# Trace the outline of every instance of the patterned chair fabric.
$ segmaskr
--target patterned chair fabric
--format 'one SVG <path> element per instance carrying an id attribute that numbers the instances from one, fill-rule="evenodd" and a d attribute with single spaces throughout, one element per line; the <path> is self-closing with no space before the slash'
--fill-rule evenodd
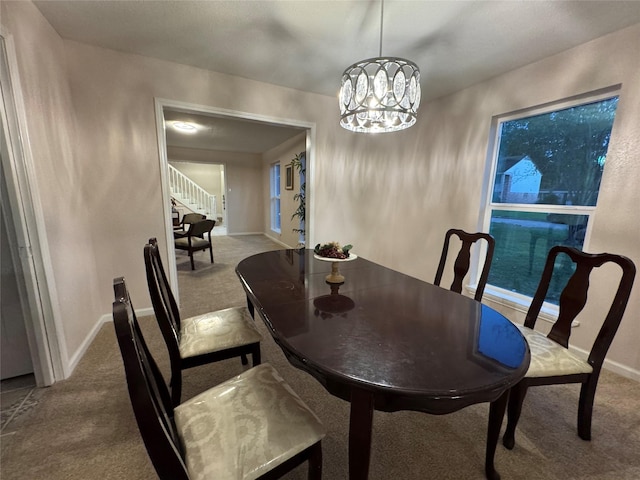
<path id="1" fill-rule="evenodd" d="M 246 307 L 234 307 L 207 313 L 184 319 L 181 323 L 179 338 L 179 350 L 181 358 L 195 357 L 235 347 L 241 345 L 246 345 L 260 342 L 261 336 L 256 327 L 254 321 Z"/>
<path id="2" fill-rule="evenodd" d="M 320 480 L 322 471 L 321 441 L 326 432 L 320 421 L 270 364 L 261 364 L 194 397 L 174 408 L 166 384 L 158 367 L 146 344 L 134 312 L 124 278 L 114 278 L 114 296 L 113 311 L 114 325 L 124 365 L 130 398 L 141 435 L 160 480 L 245 480 L 278 478 L 304 462 L 309 461 L 309 480 Z"/>
<path id="3" fill-rule="evenodd" d="M 148 287 L 155 315 L 169 353 L 171 369 L 171 396 L 175 407 L 180 403 L 182 384 L 182 370 L 221 360 L 240 356 L 243 364 L 248 364 L 247 355 L 251 354 L 253 366 L 260 364 L 260 346 L 261 336 L 247 307 L 234 307 L 182 319 L 163 267 L 156 239 L 152 237 L 144 248 L 144 256 Z"/>
<path id="4" fill-rule="evenodd" d="M 270 364 L 261 364 L 189 400 L 175 408 L 175 420 L 178 434 L 184 448 L 186 465 L 192 480 L 216 479 L 220 480 L 255 479 L 321 440 L 324 436 L 323 426 L 315 415 L 281 377 Z"/>
<path id="5" fill-rule="evenodd" d="M 578 374 L 588 374 L 593 372 L 593 367 L 584 359 L 541 333 L 521 325 L 516 325 L 519 329 L 527 341 L 529 345 L 531 353 L 531 362 L 525 377 L 537 377 L 558 376 Z"/>

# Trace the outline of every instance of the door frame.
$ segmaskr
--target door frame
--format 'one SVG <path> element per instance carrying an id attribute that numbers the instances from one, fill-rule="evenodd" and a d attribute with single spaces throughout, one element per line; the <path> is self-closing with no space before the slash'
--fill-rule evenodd
<path id="1" fill-rule="evenodd" d="M 0 114 L 2 118 L 4 140 L 2 146 L 7 158 L 3 160 L 9 200 L 17 236 L 19 257 L 23 273 L 29 314 L 25 324 L 37 386 L 47 386 L 67 377 L 63 355 L 66 357 L 64 341 L 61 337 L 62 329 L 59 325 L 60 314 L 52 300 L 56 297 L 53 270 L 45 232 L 45 224 L 40 199 L 35 180 L 35 169 L 29 141 L 26 116 L 13 37 L 0 24 L 0 48 L 4 48 L 6 63 L 0 60 Z"/>
<path id="2" fill-rule="evenodd" d="M 280 117 L 262 115 L 243 111 L 226 109 L 154 97 L 157 136 L 159 151 L 159 162 L 161 182 L 162 206 L 165 228 L 165 240 L 167 248 L 168 269 L 169 279 L 177 301 L 179 305 L 179 295 L 177 269 L 176 265 L 171 210 L 167 149 L 164 120 L 164 108 L 178 109 L 190 113 L 249 120 L 269 124 L 304 128 L 306 132 L 306 181 L 307 185 L 306 206 L 306 237 L 308 241 L 312 238 L 314 222 L 309 213 L 313 211 L 312 206 L 313 195 L 308 194 L 314 177 L 315 141 L 316 123 Z M 230 185 L 224 184 L 227 189 Z"/>

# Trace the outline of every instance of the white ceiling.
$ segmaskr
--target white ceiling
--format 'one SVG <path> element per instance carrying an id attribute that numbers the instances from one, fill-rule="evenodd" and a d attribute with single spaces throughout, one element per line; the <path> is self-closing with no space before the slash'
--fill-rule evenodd
<path id="1" fill-rule="evenodd" d="M 184 112 L 165 108 L 164 112 L 166 139 L 168 146 L 215 150 L 227 152 L 239 152 L 260 154 L 303 132 L 304 128 L 288 127 L 234 118 Z M 193 133 L 184 133 L 172 127 L 176 121 L 190 123 L 197 126 L 197 131 Z"/>
<path id="2" fill-rule="evenodd" d="M 261 0 L 156 1 L 58 0 L 33 2 L 61 37 L 120 51 L 138 54 L 306 91 L 337 97 L 342 71 L 353 62 L 380 55 L 380 2 L 376 0 Z M 386 0 L 384 4 L 382 54 L 402 57 L 415 61 L 421 70 L 423 102 L 445 95 L 614 31 L 640 22 L 640 1 L 554 0 Z"/>

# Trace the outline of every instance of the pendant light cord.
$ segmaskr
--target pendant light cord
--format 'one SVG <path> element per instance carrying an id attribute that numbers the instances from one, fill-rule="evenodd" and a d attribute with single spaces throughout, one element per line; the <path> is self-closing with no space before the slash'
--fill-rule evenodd
<path id="1" fill-rule="evenodd" d="M 383 20 L 384 4 L 384 0 L 381 0 L 381 6 L 380 27 L 380 36 L 379 53 L 379 57 L 382 57 L 382 47 L 383 27 Z"/>

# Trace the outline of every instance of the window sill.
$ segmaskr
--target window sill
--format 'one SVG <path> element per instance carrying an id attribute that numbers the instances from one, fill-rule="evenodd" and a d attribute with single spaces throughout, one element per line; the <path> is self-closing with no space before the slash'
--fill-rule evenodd
<path id="1" fill-rule="evenodd" d="M 513 292 L 487 285 L 483 295 L 483 299 L 488 300 L 522 313 L 526 315 L 532 300 L 532 298 Z M 544 302 L 540 312 L 539 319 L 553 324 L 557 320 L 559 308 L 555 305 Z M 475 285 L 466 287 L 471 294 L 475 294 L 476 289 Z M 580 326 L 580 322 L 575 319 L 572 323 L 572 328 Z"/>

